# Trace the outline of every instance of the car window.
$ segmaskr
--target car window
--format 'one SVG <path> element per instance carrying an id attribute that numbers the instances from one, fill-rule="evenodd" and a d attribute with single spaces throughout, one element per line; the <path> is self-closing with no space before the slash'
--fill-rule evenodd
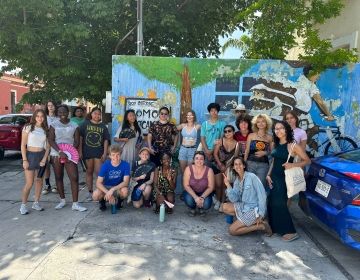
<path id="1" fill-rule="evenodd" d="M 17 116 L 15 120 L 15 124 L 21 125 L 25 125 L 23 124 L 27 123 L 27 118 L 23 116 Z"/>
<path id="2" fill-rule="evenodd" d="M 7 116 L 9 117 L 4 117 L 0 118 L 0 124 L 12 124 L 13 122 L 13 117 L 11 116 Z"/>
<path id="3" fill-rule="evenodd" d="M 360 163 L 360 149 L 356 149 L 358 150 L 354 150 L 349 152 L 344 153 L 338 156 L 341 158 L 352 161 L 359 163 Z"/>

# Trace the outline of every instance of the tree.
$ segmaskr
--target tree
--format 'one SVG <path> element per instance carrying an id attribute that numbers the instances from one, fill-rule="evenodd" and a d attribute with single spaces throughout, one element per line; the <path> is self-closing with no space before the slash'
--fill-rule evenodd
<path id="1" fill-rule="evenodd" d="M 20 75 L 31 84 L 31 91 L 24 100 L 31 103 L 42 102 L 50 98 L 64 99 L 83 98 L 96 103 L 101 102 L 107 89 L 111 89 L 111 57 L 118 42 L 136 23 L 136 0 L 84 0 L 70 1 L 50 0 L 46 1 L 34 0 L 2 0 L 0 14 L 0 58 L 8 62 L 8 66 L 2 71 L 18 68 L 22 69 Z M 161 56 L 186 56 L 199 57 L 216 56 L 220 54 L 220 47 L 217 37 L 231 32 L 240 25 L 232 23 L 237 11 L 242 8 L 244 0 L 208 0 L 199 5 L 198 1 L 180 0 L 145 0 L 144 5 L 144 50 L 146 55 Z M 132 33 L 120 45 L 118 54 L 133 55 L 136 50 L 136 36 Z"/>
<path id="2" fill-rule="evenodd" d="M 231 46 L 238 47 L 243 50 L 243 55 L 245 58 L 262 59 L 284 59 L 290 49 L 299 46 L 299 41 L 304 40 L 300 46 L 304 49 L 304 54 L 300 56 L 300 60 L 312 64 L 314 72 L 320 72 L 330 65 L 341 65 L 347 62 L 357 62 L 357 56 L 354 50 L 343 50 L 343 49 L 332 51 L 330 40 L 321 40 L 318 33 L 316 26 L 323 23 L 328 19 L 339 15 L 343 5 L 343 1 L 339 0 L 294 0 L 290 1 L 276 0 L 259 0 L 253 2 L 244 10 L 238 13 L 236 17 L 236 22 L 244 23 L 247 27 L 247 33 L 238 39 L 231 39 L 224 45 L 223 50 Z"/>

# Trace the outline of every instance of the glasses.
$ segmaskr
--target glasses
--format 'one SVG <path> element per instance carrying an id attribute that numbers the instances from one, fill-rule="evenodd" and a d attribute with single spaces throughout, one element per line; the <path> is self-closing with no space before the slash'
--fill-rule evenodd
<path id="1" fill-rule="evenodd" d="M 168 114 L 169 113 L 161 112 L 160 111 L 160 115 L 167 116 Z"/>
<path id="2" fill-rule="evenodd" d="M 231 130 L 224 130 L 224 133 L 232 133 L 234 131 L 230 129 Z"/>

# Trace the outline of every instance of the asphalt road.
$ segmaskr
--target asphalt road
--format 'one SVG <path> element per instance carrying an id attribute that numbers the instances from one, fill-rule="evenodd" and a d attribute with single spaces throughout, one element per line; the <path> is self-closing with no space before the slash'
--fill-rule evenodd
<path id="1" fill-rule="evenodd" d="M 6 151 L 4 160 L 1 160 L 0 163 L 0 175 L 6 172 L 11 172 L 9 171 L 18 172 L 22 172 L 23 168 L 22 167 L 21 154 L 20 152 L 12 151 Z"/>

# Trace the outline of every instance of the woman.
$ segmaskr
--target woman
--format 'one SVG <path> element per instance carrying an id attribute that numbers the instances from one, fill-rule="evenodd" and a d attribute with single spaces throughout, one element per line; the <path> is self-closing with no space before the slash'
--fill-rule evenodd
<path id="1" fill-rule="evenodd" d="M 131 180 L 134 185 L 133 189 L 131 193 L 131 199 L 135 208 L 140 208 L 144 204 L 145 207 L 150 208 L 151 206 L 150 196 L 151 196 L 152 185 L 154 180 L 155 169 L 155 165 L 150 161 L 150 153 L 149 148 L 143 147 L 139 153 L 140 160 L 135 162 L 133 170 L 134 170 L 133 175 Z"/>
<path id="2" fill-rule="evenodd" d="M 38 174 L 40 168 L 45 168 L 49 153 L 50 148 L 48 144 L 47 137 L 48 130 L 45 112 L 41 109 L 37 109 L 33 114 L 30 123 L 24 127 L 22 133 L 21 150 L 26 183 L 22 191 L 22 203 L 20 208 L 20 212 L 22 215 L 29 214 L 26 205 L 30 191 L 35 181 L 35 200 L 31 208 L 38 211 L 44 210 L 39 204 L 40 195 L 43 181 L 42 174 Z"/>
<path id="3" fill-rule="evenodd" d="M 205 215 L 205 211 L 211 208 L 212 202 L 212 193 L 214 190 L 214 175 L 213 170 L 205 165 L 205 153 L 201 151 L 197 151 L 194 155 L 194 161 L 193 165 L 186 167 L 183 178 L 184 194 L 184 199 L 185 203 L 189 208 L 189 216 L 195 216 L 196 212 L 196 209 L 198 209 L 201 216 Z"/>
<path id="4" fill-rule="evenodd" d="M 298 145 L 299 144 L 302 147 L 304 151 L 306 150 L 307 136 L 307 135 L 306 131 L 300 128 L 299 127 L 299 119 L 295 112 L 293 111 L 289 111 L 284 115 L 283 120 L 287 122 L 290 126 L 293 131 L 294 137 L 294 139 Z"/>
<path id="5" fill-rule="evenodd" d="M 186 123 L 183 123 L 177 126 L 177 131 L 181 131 L 181 135 L 182 139 L 178 157 L 182 175 L 184 172 L 186 167 L 192 163 L 194 154 L 195 153 L 198 141 L 198 132 L 202 125 L 196 123 L 196 115 L 194 111 L 190 109 L 186 116 Z"/>
<path id="6" fill-rule="evenodd" d="M 176 149 L 178 138 L 178 133 L 175 125 L 169 122 L 170 110 L 166 107 L 161 107 L 159 110 L 159 121 L 156 122 L 150 125 L 149 132 L 147 138 L 148 146 L 150 149 L 151 156 L 150 160 L 158 166 L 161 164 L 161 155 L 165 153 L 173 154 Z"/>
<path id="7" fill-rule="evenodd" d="M 236 127 L 238 128 L 238 132 L 237 130 L 234 135 L 234 139 L 238 142 L 239 142 L 241 149 L 241 154 L 245 155 L 246 145 L 248 135 L 252 132 L 251 125 L 252 116 L 241 114 L 236 120 Z"/>
<path id="8" fill-rule="evenodd" d="M 47 124 L 49 128 L 53 122 L 59 119 L 57 116 L 57 110 L 55 102 L 52 101 L 48 101 L 46 105 L 45 112 L 46 112 L 47 120 Z M 46 164 L 45 177 L 45 185 L 43 189 L 42 194 L 46 195 L 47 194 L 50 192 L 57 193 L 57 191 L 56 187 L 52 187 L 50 183 L 50 175 L 51 173 L 50 168 L 50 164 L 48 164 L 47 166 Z"/>
<path id="9" fill-rule="evenodd" d="M 84 114 L 84 108 L 79 106 L 75 108 L 73 112 L 72 118 L 70 119 L 71 121 L 79 126 L 85 121 Z"/>
<path id="10" fill-rule="evenodd" d="M 101 121 L 101 109 L 95 106 L 91 111 L 87 118 L 79 128 L 80 135 L 79 156 L 85 161 L 86 167 L 86 184 L 88 188 L 89 193 L 87 198 L 88 202 L 92 200 L 93 186 L 93 176 L 97 177 L 99 171 L 102 163 L 106 160 L 109 143 L 110 136 L 109 132 L 107 128 Z"/>
<path id="11" fill-rule="evenodd" d="M 224 135 L 219 142 L 215 147 L 214 152 L 214 157 L 215 161 L 220 172 L 215 175 L 215 187 L 216 197 L 214 209 L 222 211 L 221 203 L 223 203 L 225 199 L 225 189 L 224 184 L 223 177 L 222 173 L 226 172 L 227 168 L 229 167 L 231 163 L 233 158 L 239 155 L 240 150 L 240 146 L 236 140 L 234 139 L 235 129 L 232 125 L 226 125 L 223 131 Z"/>
<path id="12" fill-rule="evenodd" d="M 54 121 L 50 127 L 49 136 L 49 141 L 51 148 L 51 161 L 54 169 L 56 184 L 60 197 L 60 203 L 54 209 L 62 209 L 66 204 L 64 190 L 64 184 L 63 180 L 64 172 L 64 167 L 70 180 L 72 196 L 73 199 L 72 210 L 79 211 L 85 211 L 88 209 L 78 204 L 78 194 L 79 190 L 78 181 L 78 173 L 77 164 L 67 159 L 67 155 L 58 146 L 58 144 L 69 144 L 78 149 L 80 138 L 79 129 L 77 125 L 72 123 L 68 117 L 69 113 L 69 108 L 65 105 L 60 105 L 58 108 L 58 112 L 59 120 Z"/>
<path id="13" fill-rule="evenodd" d="M 232 187 L 227 176 L 224 173 L 224 181 L 227 188 L 226 192 L 230 202 L 224 204 L 223 209 L 225 214 L 235 216 L 237 219 L 229 226 L 229 233 L 232 235 L 242 235 L 254 231 L 261 230 L 265 231 L 268 236 L 272 235 L 271 229 L 267 222 L 264 219 L 266 211 L 266 195 L 265 190 L 260 180 L 255 174 L 245 171 L 245 160 L 241 157 L 236 157 L 233 161 L 232 167 L 232 172 L 236 179 L 235 180 Z"/>
<path id="14" fill-rule="evenodd" d="M 135 111 L 131 109 L 126 111 L 124 117 L 124 121 L 121 129 L 115 134 L 119 136 L 114 138 L 115 143 L 116 142 L 122 143 L 122 152 L 121 154 L 122 160 L 128 162 L 132 168 L 137 155 L 138 155 L 137 151 L 142 141 L 142 135 L 140 127 L 137 121 Z"/>
<path id="15" fill-rule="evenodd" d="M 177 174 L 176 170 L 171 167 L 171 154 L 164 152 L 160 157 L 160 166 L 155 170 L 154 179 L 154 197 L 156 201 L 156 206 L 155 213 L 159 213 L 160 205 L 166 200 L 171 203 L 175 203 L 175 198 L 176 178 Z M 172 208 L 167 207 L 166 211 L 168 214 L 172 214 Z"/>
<path id="16" fill-rule="evenodd" d="M 303 167 L 310 163 L 310 159 L 300 145 L 296 144 L 293 148 L 289 162 L 286 163 L 292 145 L 294 141 L 292 129 L 286 121 L 279 121 L 274 128 L 274 148 L 271 154 L 273 159 L 270 169 L 266 178 L 270 188 L 270 193 L 268 197 L 268 215 L 270 224 L 272 231 L 281 235 L 284 241 L 292 241 L 298 238 L 297 234 L 292 221 L 287 204 L 288 199 L 286 186 L 284 169 L 295 167 Z M 298 156 L 300 160 L 299 162 L 293 163 L 294 156 Z"/>
<path id="17" fill-rule="evenodd" d="M 245 152 L 244 159 L 247 165 L 247 171 L 256 174 L 259 178 L 264 186 L 266 186 L 266 175 L 268 172 L 269 166 L 268 155 L 271 150 L 272 140 L 273 142 L 272 136 L 268 132 L 272 126 L 272 122 L 269 116 L 265 114 L 259 114 L 252 119 L 252 133 L 250 133 L 247 139 Z"/>

